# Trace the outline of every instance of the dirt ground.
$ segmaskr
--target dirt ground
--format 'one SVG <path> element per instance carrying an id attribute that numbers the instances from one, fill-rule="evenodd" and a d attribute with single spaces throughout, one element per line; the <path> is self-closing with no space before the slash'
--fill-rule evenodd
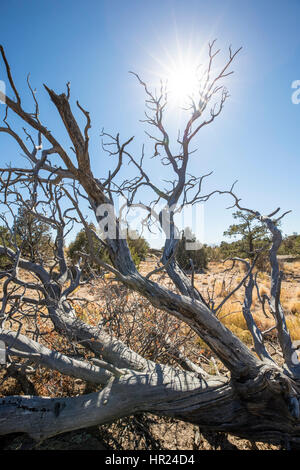
<path id="1" fill-rule="evenodd" d="M 13 435 L 0 438 L 0 450 L 146 450 L 193 450 L 197 451 L 206 450 L 278 450 L 282 447 L 258 442 L 254 443 L 247 440 L 228 435 L 221 435 L 217 434 L 203 435 L 198 427 L 177 420 L 152 417 L 135 416 L 121 420 L 111 425 L 95 427 L 63 434 L 44 441 L 40 443 L 35 442 L 23 435 Z"/>

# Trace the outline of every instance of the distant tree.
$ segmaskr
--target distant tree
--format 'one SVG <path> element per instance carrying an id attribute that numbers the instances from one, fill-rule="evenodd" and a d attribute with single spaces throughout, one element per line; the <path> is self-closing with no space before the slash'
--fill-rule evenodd
<path id="1" fill-rule="evenodd" d="M 179 242 L 176 255 L 177 261 L 179 265 L 182 269 L 187 270 L 191 268 L 191 260 L 195 270 L 206 269 L 207 267 L 207 256 L 205 247 L 200 244 L 200 242 L 197 242 L 196 237 L 188 226 L 184 231 L 183 237 Z M 198 244 L 199 248 L 197 249 L 188 249 L 188 243 L 194 243 Z"/>
<path id="2" fill-rule="evenodd" d="M 257 249 L 261 248 L 269 239 L 267 233 L 267 228 L 263 225 L 258 223 L 256 217 L 250 213 L 244 213 L 239 210 L 233 213 L 233 217 L 240 223 L 233 224 L 224 232 L 224 236 L 231 237 L 241 237 L 240 239 L 231 243 L 222 242 L 221 247 L 222 253 L 228 256 L 239 256 L 253 259 L 256 253 Z"/>
<path id="3" fill-rule="evenodd" d="M 18 244 L 21 249 L 23 257 L 33 262 L 43 259 L 47 259 L 51 254 L 51 234 L 49 225 L 39 220 L 24 207 L 20 206 L 13 228 Z"/>

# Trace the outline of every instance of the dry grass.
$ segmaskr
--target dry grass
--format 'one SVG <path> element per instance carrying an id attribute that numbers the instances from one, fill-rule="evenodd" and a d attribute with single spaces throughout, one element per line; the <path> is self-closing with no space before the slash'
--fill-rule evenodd
<path id="1" fill-rule="evenodd" d="M 300 269 L 300 261 L 295 261 L 291 262 L 280 262 L 280 269 L 284 272 L 291 275 L 299 275 Z"/>
<path id="2" fill-rule="evenodd" d="M 293 339 L 300 339 L 300 324 L 297 315 L 300 315 L 300 290 L 297 283 L 297 277 L 300 276 L 300 261 L 281 263 L 280 268 L 290 276 L 282 281 L 281 302 L 287 317 L 287 322 L 291 329 L 291 335 Z M 197 278 L 197 287 L 204 293 L 203 286 L 211 286 L 213 278 L 216 278 L 215 287 L 215 305 L 218 305 L 240 281 L 243 275 L 243 270 L 237 267 L 234 272 L 227 272 L 224 274 L 224 265 L 221 263 L 210 263 L 208 271 L 206 275 L 202 275 Z M 227 327 L 243 341 L 248 345 L 252 344 L 252 340 L 242 313 L 242 307 L 244 292 L 243 286 L 238 292 L 236 292 L 224 306 L 218 316 Z M 266 308 L 269 318 L 265 316 L 258 298 L 256 288 L 253 292 L 252 314 L 257 325 L 261 331 L 267 330 L 274 325 L 274 320 L 269 311 L 266 303 Z M 270 276 L 266 271 L 257 275 L 260 296 L 270 295 Z M 275 330 L 271 336 L 276 337 Z"/>
<path id="3" fill-rule="evenodd" d="M 268 290 L 264 287 L 262 287 L 259 292 L 260 293 L 260 297 L 263 298 L 263 296 L 269 295 L 268 294 Z"/>
<path id="4" fill-rule="evenodd" d="M 238 337 L 247 345 L 252 344 L 252 339 L 251 334 L 248 329 L 243 315 L 242 312 L 240 312 L 236 313 L 230 314 L 223 319 L 222 320 L 223 324 L 226 326 Z"/>
<path id="5" fill-rule="evenodd" d="M 288 305 L 288 310 L 291 314 L 295 314 L 299 313 L 300 315 L 300 301 L 290 301 Z"/>
<path id="6" fill-rule="evenodd" d="M 300 313 L 298 313 L 294 315 L 288 315 L 286 316 L 286 320 L 287 326 L 289 330 L 293 341 L 300 340 Z"/>

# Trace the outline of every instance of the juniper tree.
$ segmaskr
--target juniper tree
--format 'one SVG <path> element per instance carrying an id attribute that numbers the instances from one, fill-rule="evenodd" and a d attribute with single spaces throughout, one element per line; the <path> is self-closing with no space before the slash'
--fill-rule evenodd
<path id="1" fill-rule="evenodd" d="M 241 238 L 235 242 L 231 248 L 235 253 L 237 255 L 248 258 L 253 260 L 258 250 L 264 246 L 269 239 L 267 227 L 263 224 L 262 225 L 252 213 L 244 213 L 241 211 L 237 211 L 233 213 L 233 217 L 237 220 L 237 223 L 231 224 L 229 228 L 224 232 L 224 236 L 235 238 Z M 228 251 L 230 251 L 230 247 L 228 247 Z"/>

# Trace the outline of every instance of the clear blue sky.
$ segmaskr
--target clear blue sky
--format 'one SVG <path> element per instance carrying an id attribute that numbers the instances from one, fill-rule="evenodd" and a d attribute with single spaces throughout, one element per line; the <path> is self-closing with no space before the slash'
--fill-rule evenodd
<path id="1" fill-rule="evenodd" d="M 292 82 L 300 79 L 300 0 L 220 0 L 150 1 L 54 0 L 50 2 L 33 0 L 11 0 L 1 4 L 1 42 L 4 46 L 18 87 L 27 97 L 26 76 L 30 71 L 32 84 L 37 88 L 41 106 L 41 119 L 60 136 L 62 131 L 55 113 L 42 87 L 43 82 L 58 92 L 64 91 L 66 82 L 70 80 L 72 97 L 92 112 L 92 156 L 95 172 L 101 177 L 108 167 L 100 146 L 99 132 L 103 127 L 110 132 L 120 132 L 121 138 L 126 139 L 132 135 L 137 137 L 131 149 L 138 154 L 144 137 L 144 127 L 139 121 L 143 116 L 144 107 L 142 90 L 128 71 L 133 70 L 149 81 L 160 73 L 160 64 L 166 62 L 170 55 L 175 58 L 179 48 L 183 53 L 190 47 L 197 54 L 209 40 L 216 38 L 225 53 L 229 45 L 244 47 L 234 65 L 235 73 L 229 84 L 231 96 L 221 116 L 201 133 L 197 141 L 199 151 L 190 164 L 190 172 L 199 175 L 214 170 L 206 189 L 227 189 L 235 179 L 239 180 L 236 190 L 246 206 L 267 212 L 279 206 L 292 212 L 283 223 L 283 233 L 300 232 L 299 174 L 300 170 L 300 105 L 291 104 Z M 205 237 L 207 242 L 219 242 L 225 229 L 232 222 L 231 211 L 225 210 L 231 200 L 223 197 L 216 197 L 205 205 Z M 1 136 L 1 161 L 19 161 L 18 153 L 7 138 Z M 160 174 L 159 164 L 152 160 L 148 167 L 159 180 Z M 0 105 L 0 112 L 3 116 L 4 107 Z M 0 79 L 4 79 L 2 66 Z M 132 170 L 125 169 L 125 176 Z"/>

